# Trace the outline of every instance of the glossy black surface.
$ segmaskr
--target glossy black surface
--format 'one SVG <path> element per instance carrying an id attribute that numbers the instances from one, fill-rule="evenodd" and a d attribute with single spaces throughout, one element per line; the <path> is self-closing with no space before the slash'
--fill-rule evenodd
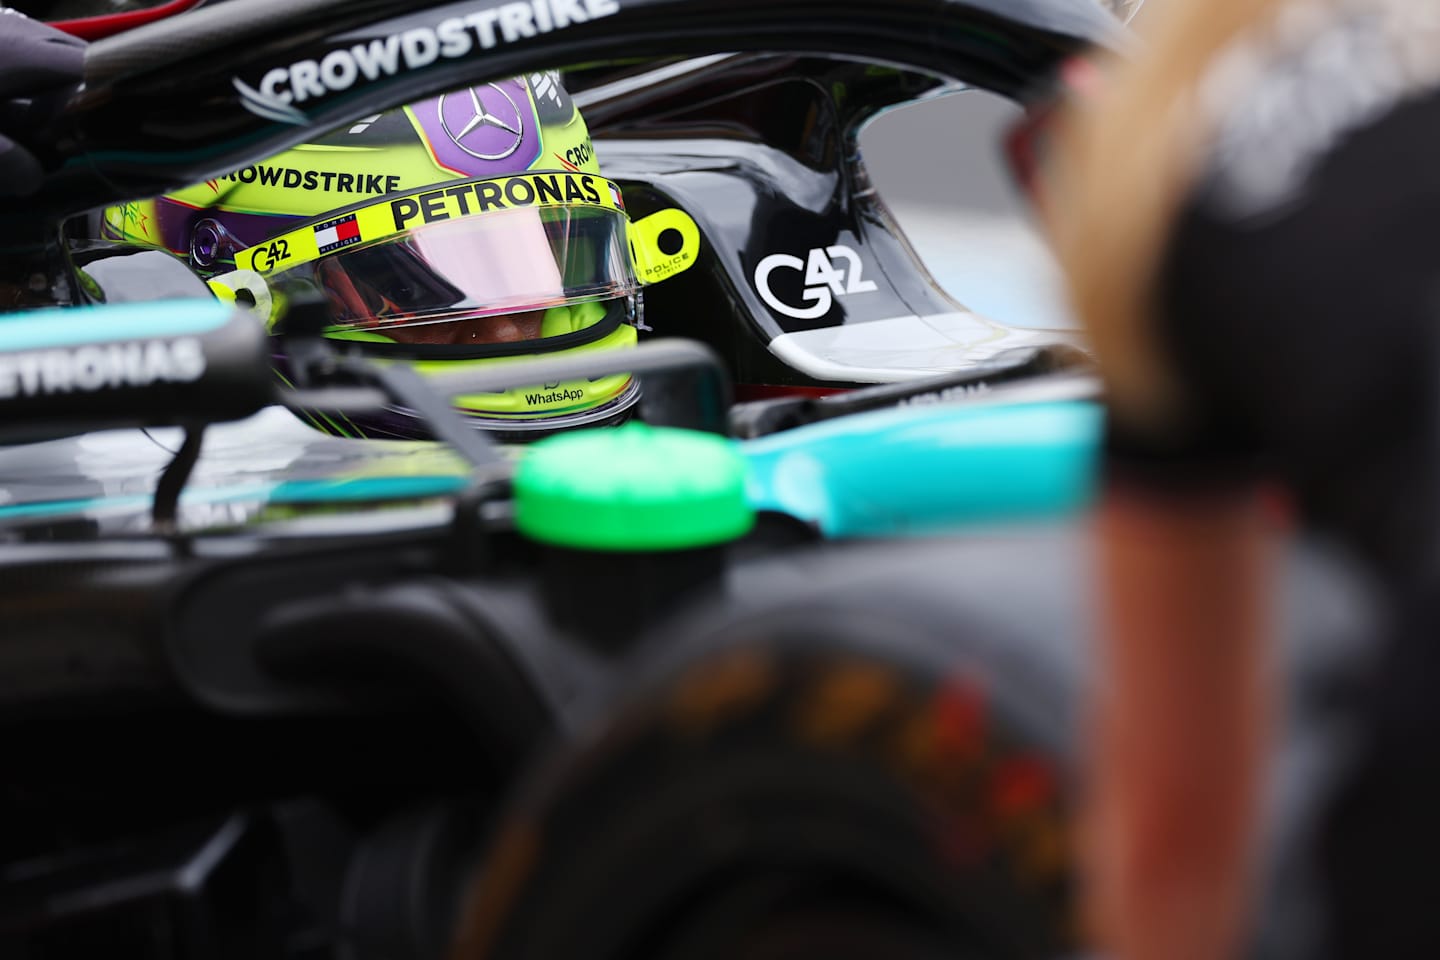
<path id="1" fill-rule="evenodd" d="M 372 110 L 469 81 L 581 61 L 570 75 L 608 174 L 624 183 L 632 215 L 677 205 L 696 218 L 703 236 L 698 266 L 648 290 L 648 314 L 658 335 L 699 338 L 721 354 L 745 397 L 750 386 L 846 388 L 875 378 L 822 363 L 805 370 L 777 356 L 770 343 L 786 333 L 903 316 L 943 314 L 962 309 L 934 284 L 871 186 L 858 151 L 858 131 L 875 113 L 965 82 L 1014 98 L 1045 96 L 1055 65 L 1090 43 L 1114 36 L 1118 28 L 1101 9 L 1081 0 L 1014 3 L 905 0 L 897 4 L 790 2 L 782 4 L 699 0 L 581 0 L 572 6 L 590 19 L 507 42 L 502 28 L 491 50 L 474 50 L 491 26 L 468 28 L 469 54 L 406 71 L 403 36 L 421 35 L 440 24 L 483 23 L 504 4 L 471 1 L 385 18 L 385 3 L 312 3 L 224 3 L 92 45 L 87 56 L 87 83 L 40 144 L 56 170 L 45 190 L 0 209 L 7 247 L 0 268 L 0 308 L 88 299 L 58 242 L 58 217 L 112 201 L 149 195 L 224 172 Z M 274 70 L 278 92 L 294 86 L 293 64 L 358 47 L 401 50 L 395 74 L 369 81 L 357 71 L 348 89 L 305 98 L 303 125 L 266 118 L 243 106 L 240 88 L 260 89 Z M 864 294 L 834 297 L 818 316 L 807 308 L 818 289 L 798 264 L 838 248 L 846 252 L 822 260 Z M 733 55 L 668 75 L 648 69 L 658 62 L 737 49 L 784 49 L 788 55 Z M 795 258 L 768 274 L 768 287 L 788 311 L 760 297 L 758 267 L 770 256 Z M 109 270 L 118 293 L 150 285 L 147 267 L 132 284 Z"/>
<path id="2" fill-rule="evenodd" d="M 495 1 L 414 5 L 401 15 L 394 0 L 266 0 L 244 4 L 226 3 L 98 42 L 87 53 L 87 84 L 49 133 L 47 157 L 58 169 L 44 190 L 9 210 L 7 219 L 33 212 L 74 212 L 203 180 L 300 142 L 314 129 L 326 129 L 377 110 L 475 81 L 542 68 L 626 58 L 707 54 L 748 49 L 844 54 L 907 66 L 1014 96 L 1065 52 L 1112 34 L 1116 22 L 1088 0 L 963 3 L 952 0 L 899 0 L 880 6 L 860 0 L 585 0 L 588 20 L 508 42 L 493 32 Z M 467 15 L 493 27 L 465 33 L 465 56 L 445 57 L 369 80 L 343 62 L 350 48 L 413 30 L 430 37 L 442 22 L 464 34 Z M 264 117 L 243 107 L 236 83 L 283 94 L 292 81 L 291 65 L 320 60 L 338 50 L 331 74 L 342 89 L 286 105 L 301 109 L 289 121 Z M 285 82 L 266 84 L 267 75 L 278 69 Z"/>
<path id="3" fill-rule="evenodd" d="M 629 212 L 637 219 L 663 208 L 680 207 L 698 222 L 702 240 L 697 266 L 646 290 L 647 316 L 657 335 L 701 339 L 725 357 L 743 394 L 746 385 L 851 387 L 864 378 L 818 378 L 783 362 L 768 347 L 781 334 L 912 315 L 926 316 L 962 310 L 931 278 L 871 184 L 857 145 L 861 126 L 878 112 L 947 89 L 946 82 L 930 75 L 862 62 L 793 56 L 738 55 L 698 65 L 682 74 L 642 85 L 617 80 L 578 94 L 606 173 L 624 185 Z M 860 295 L 830 296 L 830 308 L 816 317 L 796 318 L 766 303 L 758 291 L 757 268 L 768 255 L 784 254 L 805 262 L 811 252 L 837 246 L 853 251 L 853 263 L 838 255 L 832 263 L 849 281 L 862 280 L 874 288 Z M 804 308 L 807 271 L 779 268 L 769 274 L 770 289 L 782 303 Z M 1045 75 L 1038 72 L 1032 81 L 1038 89 Z"/>

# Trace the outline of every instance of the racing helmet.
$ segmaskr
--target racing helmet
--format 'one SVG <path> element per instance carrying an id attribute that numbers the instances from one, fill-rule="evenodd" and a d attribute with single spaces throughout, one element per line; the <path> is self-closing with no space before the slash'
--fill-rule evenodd
<path id="1" fill-rule="evenodd" d="M 412 361 L 421 375 L 524 357 L 629 348 L 636 343 L 641 301 L 620 188 L 600 175 L 585 123 L 556 73 L 536 73 L 468 87 L 370 116 L 252 165 L 154 199 L 111 207 L 102 212 L 100 229 L 104 239 L 162 247 L 189 264 L 219 297 L 251 310 L 274 330 L 288 303 L 299 297 L 321 297 L 330 307 L 326 337 L 346 341 L 347 349 L 380 359 Z M 628 374 L 451 398 L 475 425 L 508 440 L 532 439 L 561 429 L 627 420 L 638 399 L 638 385 Z M 359 419 L 315 410 L 308 419 L 324 432 L 376 438 L 424 438 L 430 434 L 411 412 L 396 407 L 381 415 Z M 287 374 L 284 356 L 276 356 L 280 376 Z"/>

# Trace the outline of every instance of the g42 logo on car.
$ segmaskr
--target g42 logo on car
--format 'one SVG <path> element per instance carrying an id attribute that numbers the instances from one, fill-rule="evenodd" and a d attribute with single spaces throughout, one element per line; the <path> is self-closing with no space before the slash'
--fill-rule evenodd
<path id="1" fill-rule="evenodd" d="M 768 306 L 782 314 L 798 319 L 816 319 L 831 311 L 835 298 L 874 291 L 878 288 L 874 282 L 863 279 L 863 264 L 858 254 L 850 246 L 832 245 L 827 247 L 810 249 L 806 259 L 783 253 L 771 254 L 760 261 L 754 272 L 754 281 L 757 291 Z M 779 269 L 803 271 L 803 288 L 799 297 L 809 305 L 792 305 L 781 300 L 771 288 L 772 276 Z"/>

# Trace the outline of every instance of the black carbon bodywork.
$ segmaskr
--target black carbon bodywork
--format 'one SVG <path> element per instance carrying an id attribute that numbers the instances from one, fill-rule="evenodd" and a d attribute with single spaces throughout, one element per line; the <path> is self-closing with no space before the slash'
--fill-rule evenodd
<path id="1" fill-rule="evenodd" d="M 773 55 L 735 55 L 701 62 L 662 79 L 660 71 L 606 83 L 578 93 L 607 174 L 623 184 L 632 218 L 677 206 L 697 221 L 702 239 L 696 266 L 646 290 L 646 316 L 658 334 L 704 341 L 726 360 L 744 398 L 751 387 L 849 388 L 871 379 L 860 370 L 822 375 L 781 358 L 770 348 L 777 336 L 909 316 L 923 317 L 963 310 L 930 276 L 870 181 L 859 146 L 859 131 L 879 112 L 956 88 L 955 83 L 927 73 L 861 61 Z M 847 282 L 864 282 L 873 288 L 860 295 L 830 297 L 828 311 L 802 319 L 764 302 L 756 273 L 768 255 L 783 254 L 804 262 L 808 252 L 838 248 L 849 251 L 833 260 Z M 805 306 L 806 270 L 779 269 L 769 272 L 766 283 L 780 303 Z M 1033 77 L 1027 92 L 1040 98 L 1046 77 L 1042 71 Z"/>
<path id="2" fill-rule="evenodd" d="M 647 315 L 658 335 L 697 338 L 721 354 L 744 399 L 793 388 L 839 389 L 911 375 L 815 357 L 805 347 L 777 348 L 777 337 L 893 318 L 953 316 L 964 309 L 934 283 L 871 185 L 857 146 L 861 127 L 882 110 L 969 85 L 1022 103 L 1051 95 L 1058 65 L 1093 44 L 1120 43 L 1120 29 L 1104 10 L 1082 0 L 1017 3 L 907 0 L 882 11 L 866 2 L 761 4 L 678 0 L 549 0 L 570 19 L 511 30 L 497 19 L 504 4 L 474 0 L 387 15 L 383 3 L 311 3 L 220 3 L 93 44 L 86 50 L 84 86 L 28 142 L 51 172 L 40 191 L 9 199 L 0 211 L 0 277 L 15 307 L 130 299 L 129 288 L 174 289 L 169 269 L 132 258 L 133 280 L 117 264 L 103 265 L 104 284 L 68 258 L 57 227 L 64 218 L 225 174 L 387 105 L 494 77 L 548 68 L 564 69 L 587 118 L 606 171 L 622 183 L 633 216 L 675 206 L 693 215 L 702 233 L 697 266 L 647 290 Z M 834 295 L 819 313 L 808 307 L 817 255 L 853 295 Z M 1008 344 L 1009 329 L 976 317 L 989 332 L 980 355 L 956 362 L 982 365 Z M 329 81 L 307 79 L 298 65 L 327 65 Z M 425 38 L 440 45 L 408 66 Z M 791 259 L 766 273 L 761 296 L 763 263 L 777 257 Z M 1045 337 L 1013 336 L 1017 347 L 1033 347 Z"/>
<path id="3" fill-rule="evenodd" d="M 245 108 L 236 83 L 258 90 L 270 72 L 411 30 L 432 31 L 444 21 L 477 16 L 483 24 L 502 3 L 481 1 L 413 6 L 399 17 L 383 2 L 276 2 L 224 4 L 95 44 L 87 53 L 85 90 L 60 120 L 53 138 L 57 157 L 85 157 L 31 201 L 51 209 L 68 206 L 71 212 L 204 180 L 296 144 L 308 130 L 333 128 L 384 105 L 408 102 L 461 85 L 541 69 L 634 58 L 692 56 L 743 50 L 813 51 L 896 64 L 1017 97 L 1069 51 L 1114 36 L 1116 23 L 1100 6 L 1078 0 L 1015 3 L 906 0 L 879 8 L 862 0 L 790 0 L 781 4 L 751 0 L 585 0 L 586 20 L 507 41 L 494 36 L 487 50 L 479 28 L 460 57 L 431 57 L 429 63 L 372 80 L 352 78 L 348 86 L 291 103 L 300 113 L 278 121 Z M 176 82 L 183 82 L 187 93 L 177 98 Z"/>

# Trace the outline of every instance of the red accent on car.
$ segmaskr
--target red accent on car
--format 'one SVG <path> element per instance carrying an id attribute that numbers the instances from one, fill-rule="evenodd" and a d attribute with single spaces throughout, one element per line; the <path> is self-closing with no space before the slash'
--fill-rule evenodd
<path id="1" fill-rule="evenodd" d="M 50 22 L 50 26 L 86 40 L 94 41 L 181 13 L 198 5 L 203 0 L 171 0 L 158 6 L 148 9 Z"/>
<path id="2" fill-rule="evenodd" d="M 740 402 L 795 397 L 806 397 L 817 398 L 847 392 L 847 388 L 836 388 L 740 383 L 735 386 L 736 401 Z"/>

